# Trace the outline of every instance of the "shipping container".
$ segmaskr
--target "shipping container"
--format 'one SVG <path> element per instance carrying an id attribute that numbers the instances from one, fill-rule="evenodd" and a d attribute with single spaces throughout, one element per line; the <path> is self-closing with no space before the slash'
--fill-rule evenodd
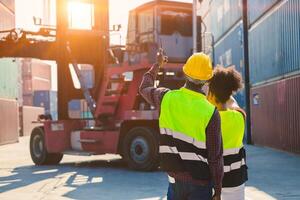
<path id="1" fill-rule="evenodd" d="M 274 148 L 296 153 L 300 154 L 300 125 L 299 121 L 300 115 L 300 92 L 299 88 L 300 84 L 300 75 L 294 77 L 255 87 L 251 89 L 251 110 L 252 132 L 252 139 L 255 144 Z"/>
<path id="2" fill-rule="evenodd" d="M 69 102 L 68 106 L 69 116 L 71 118 L 93 118 L 92 113 L 91 113 L 89 108 L 88 107 L 86 100 L 82 99 L 77 99 Z"/>
<path id="3" fill-rule="evenodd" d="M 0 0 L 0 4 L 1 4 L 10 10 L 10 11 L 15 12 L 15 0 Z"/>
<path id="4" fill-rule="evenodd" d="M 18 141 L 19 123 L 19 111 L 18 104 L 16 100 L 0 99 L 0 114 L 1 112 L 0 119 L 1 124 L 0 127 L 0 145 L 10 143 L 16 142 Z"/>
<path id="5" fill-rule="evenodd" d="M 0 30 L 9 30 L 14 28 L 15 27 L 15 23 L 14 6 L 14 1 L 10 1 L 6 0 L 7 1 L 2 0 L 1 2 L 0 0 Z M 8 34 L 0 33 L 0 38 L 4 37 Z"/>
<path id="6" fill-rule="evenodd" d="M 54 112 L 57 112 L 57 91 L 52 91 L 46 90 L 48 91 L 34 91 L 33 101 L 33 105 L 37 107 L 43 107 L 45 110 L 45 114 L 50 114 Z"/>
<path id="7" fill-rule="evenodd" d="M 90 112 L 82 112 L 81 114 L 81 118 L 84 119 L 92 119 L 93 117 L 92 113 Z"/>
<path id="8" fill-rule="evenodd" d="M 215 54 L 215 58 L 214 63 L 217 64 L 221 65 L 225 67 L 234 66 L 236 70 L 240 72 L 242 75 L 244 80 L 245 75 L 244 60 L 243 34 L 243 24 L 244 23 L 240 22 L 222 38 L 214 45 Z M 243 89 L 236 94 L 235 97 L 239 104 L 243 109 L 246 109 L 246 103 L 245 90 Z"/>
<path id="9" fill-rule="evenodd" d="M 248 0 L 248 13 L 249 23 L 252 24 L 259 18 L 264 14 L 277 3 L 281 1 L 282 0 Z"/>
<path id="10" fill-rule="evenodd" d="M 39 107 L 23 106 L 21 107 L 20 108 L 20 120 L 21 124 L 20 131 L 20 136 L 26 136 L 31 135 L 31 133 L 33 129 L 34 128 L 42 125 L 41 123 L 37 123 L 38 117 L 40 115 L 44 114 L 44 108 Z"/>
<path id="11" fill-rule="evenodd" d="M 22 87 L 21 84 L 20 69 L 18 65 L 18 63 L 16 59 L 8 58 L 4 58 L 0 59 L 0 98 L 16 99 L 20 96 L 19 92 L 19 88 Z"/>
<path id="12" fill-rule="evenodd" d="M 33 106 L 33 94 L 23 94 L 22 104 L 20 105 L 29 106 Z"/>
<path id="13" fill-rule="evenodd" d="M 23 86 L 22 84 L 23 90 L 23 95 L 33 95 L 34 90 L 35 91 L 44 90 L 50 90 L 51 88 L 51 82 L 49 80 L 45 79 L 40 79 L 36 78 L 32 79 L 24 79 L 24 76 L 23 79 Z"/>
<path id="14" fill-rule="evenodd" d="M 299 57 L 300 53 L 300 4 L 300 0 L 289 0 L 287 1 L 283 1 L 255 24 L 249 31 L 249 51 L 250 73 L 250 78 L 251 84 L 261 84 L 270 79 L 277 79 L 295 73 L 299 72 L 300 66 L 300 61 Z"/>
<path id="15" fill-rule="evenodd" d="M 82 76 L 87 87 L 88 88 L 93 88 L 94 86 L 94 70 L 81 70 L 83 69 L 80 70 L 81 76 Z"/>
<path id="16" fill-rule="evenodd" d="M 43 62 L 43 61 L 37 59 L 33 59 L 27 58 L 26 59 L 22 59 L 21 63 L 22 67 L 22 76 L 27 79 L 44 79 L 51 82 L 51 65 L 48 64 Z"/>
<path id="17" fill-rule="evenodd" d="M 237 23 L 242 19 L 242 0 L 212 0 L 211 3 L 211 26 L 212 32 L 216 41 L 218 40 L 229 30 Z"/>
<path id="18" fill-rule="evenodd" d="M 210 9 L 210 5 L 211 1 L 207 0 L 203 0 L 205 1 L 201 1 L 201 4 L 200 1 L 197 1 L 197 7 L 196 5 L 197 12 L 197 16 L 202 16 L 200 17 L 205 18 L 208 13 L 209 13 Z"/>

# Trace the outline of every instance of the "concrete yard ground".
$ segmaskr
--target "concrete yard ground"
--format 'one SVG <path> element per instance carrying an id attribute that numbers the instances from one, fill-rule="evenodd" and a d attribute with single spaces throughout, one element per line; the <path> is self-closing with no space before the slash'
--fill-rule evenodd
<path id="1" fill-rule="evenodd" d="M 85 200 L 131 200 L 135 199 L 144 200 L 155 200 L 166 199 L 167 183 L 167 179 L 164 173 L 159 171 L 150 173 L 138 172 L 128 170 L 120 160 L 118 156 L 110 155 L 86 157 L 70 156 L 65 156 L 61 164 L 56 166 L 34 166 L 30 158 L 29 151 L 29 137 L 20 138 L 20 143 L 0 146 L 0 200 L 62 200 L 66 199 Z M 300 158 L 299 156 L 260 147 L 247 146 L 248 154 L 249 180 L 247 184 L 246 193 L 247 200 L 271 200 L 275 199 L 286 200 L 300 200 Z"/>

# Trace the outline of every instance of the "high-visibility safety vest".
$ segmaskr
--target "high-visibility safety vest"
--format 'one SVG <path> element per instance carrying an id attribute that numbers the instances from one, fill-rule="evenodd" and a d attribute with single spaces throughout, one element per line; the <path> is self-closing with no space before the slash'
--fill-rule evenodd
<path id="1" fill-rule="evenodd" d="M 160 140 L 159 149 L 161 164 L 160 162 L 161 170 L 175 172 L 181 171 L 188 172 L 194 179 L 203 180 L 209 180 L 211 179 L 207 158 L 206 139 L 206 128 L 216 108 L 212 104 L 208 102 L 205 95 L 193 91 L 185 88 L 178 89 L 167 92 L 164 96 L 162 101 L 159 121 L 160 131 Z"/>
<path id="2" fill-rule="evenodd" d="M 245 128 L 245 121 L 243 115 L 239 111 L 231 110 L 225 111 L 220 111 L 223 146 L 224 170 L 223 187 L 236 187 L 241 185 L 247 181 L 248 177 L 247 175 L 246 156 L 245 150 L 243 146 L 243 140 Z"/>

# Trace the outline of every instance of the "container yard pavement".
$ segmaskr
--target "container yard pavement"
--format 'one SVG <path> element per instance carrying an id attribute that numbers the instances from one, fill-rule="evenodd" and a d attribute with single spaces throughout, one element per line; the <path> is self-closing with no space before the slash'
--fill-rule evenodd
<path id="1" fill-rule="evenodd" d="M 57 166 L 34 166 L 30 158 L 28 145 L 29 137 L 21 138 L 20 143 L 0 146 L 0 200 L 14 199 L 30 200 L 41 199 L 45 200 L 50 199 L 61 200 L 65 199 L 102 200 L 126 200 L 137 199 L 152 200 L 166 199 L 167 179 L 163 172 L 154 172 L 148 173 L 131 171 L 125 168 L 118 156 L 108 155 L 91 157 L 65 156 L 61 164 Z M 247 146 L 248 153 L 249 179 L 247 185 L 246 194 L 247 200 L 274 200 L 272 199 L 293 200 L 300 199 L 300 157 L 295 155 L 258 147 Z"/>

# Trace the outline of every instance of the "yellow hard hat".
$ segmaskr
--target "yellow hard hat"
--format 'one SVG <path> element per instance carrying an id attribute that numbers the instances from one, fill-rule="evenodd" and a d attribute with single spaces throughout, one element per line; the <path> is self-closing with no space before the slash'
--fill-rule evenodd
<path id="1" fill-rule="evenodd" d="M 195 53 L 188 59 L 186 63 L 183 67 L 183 72 L 189 77 L 196 80 L 203 80 L 205 81 L 211 79 L 213 75 L 213 71 L 212 64 L 211 60 L 209 56 L 203 53 Z"/>

